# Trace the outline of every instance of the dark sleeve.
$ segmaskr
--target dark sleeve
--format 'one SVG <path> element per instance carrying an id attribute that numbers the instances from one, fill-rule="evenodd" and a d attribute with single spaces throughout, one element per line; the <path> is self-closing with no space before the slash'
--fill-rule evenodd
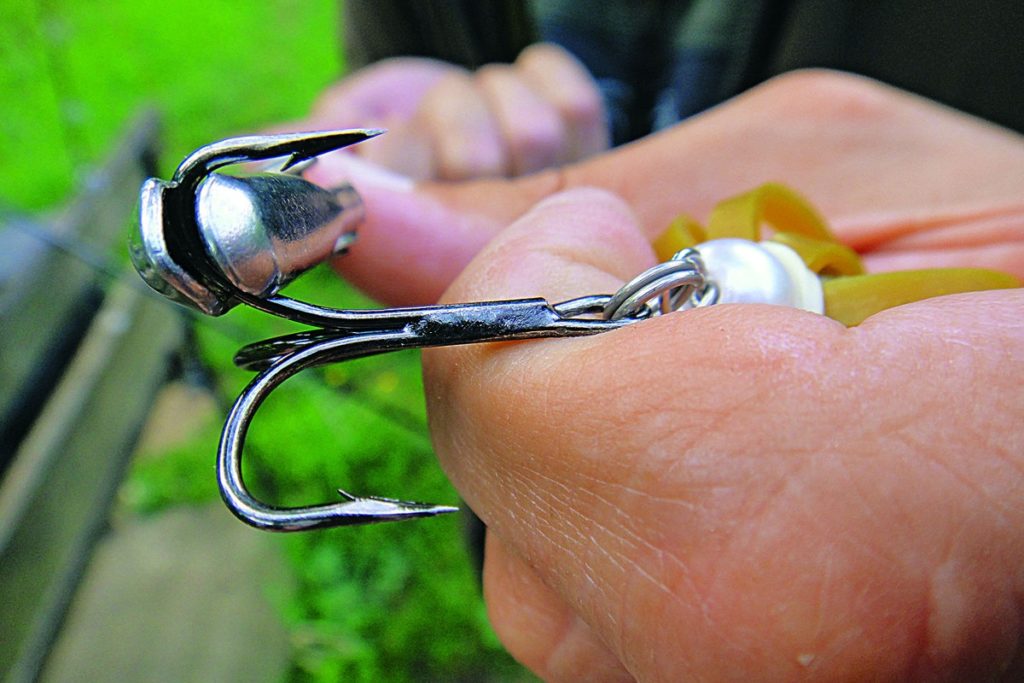
<path id="1" fill-rule="evenodd" d="M 907 90 L 1024 133 L 1024 3 L 1020 0 L 986 0 L 980 3 L 957 0 L 798 0 L 777 4 L 773 40 L 761 53 L 760 70 L 754 70 L 755 80 L 802 67 L 825 67 L 862 74 Z"/>
<path id="2" fill-rule="evenodd" d="M 431 57 L 472 68 L 495 62 L 512 62 L 523 48 L 534 41 L 534 27 L 527 0 L 345 0 L 343 4 L 342 25 L 347 69 L 352 70 L 385 58 L 397 56 L 418 56 Z"/>

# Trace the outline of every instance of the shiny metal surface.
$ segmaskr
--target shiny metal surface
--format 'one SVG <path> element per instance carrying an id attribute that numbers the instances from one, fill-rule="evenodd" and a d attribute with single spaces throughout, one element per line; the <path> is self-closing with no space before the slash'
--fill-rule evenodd
<path id="1" fill-rule="evenodd" d="M 247 490 L 242 477 L 242 457 L 246 435 L 260 404 L 285 380 L 306 368 L 402 349 L 534 338 L 591 335 L 618 328 L 632 320 L 611 321 L 573 318 L 562 314 L 558 309 L 591 312 L 596 303 L 589 299 L 552 306 L 542 299 L 500 301 L 475 304 L 427 307 L 400 325 L 360 331 L 323 329 L 259 343 L 241 350 L 236 358 L 243 366 L 264 368 L 237 399 L 226 420 L 219 448 L 217 471 L 222 498 L 233 513 L 243 521 L 258 528 L 274 531 L 293 531 L 426 517 L 456 511 L 454 507 L 411 502 L 373 496 L 356 496 L 340 490 L 341 501 L 294 508 L 280 508 L 260 502 Z"/>
<path id="2" fill-rule="evenodd" d="M 315 329 L 261 342 L 242 348 L 234 358 L 239 366 L 260 372 L 237 399 L 226 420 L 218 452 L 218 479 L 223 500 L 235 515 L 254 527 L 275 531 L 292 531 L 425 517 L 450 512 L 456 508 L 370 496 L 358 497 L 340 490 L 343 501 L 295 508 L 280 508 L 263 503 L 249 493 L 242 477 L 242 458 L 247 432 L 261 403 L 286 379 L 309 367 L 403 349 L 540 338 L 581 336 L 601 333 L 688 305 L 699 305 L 707 286 L 697 253 L 685 252 L 675 261 L 653 267 L 622 287 L 615 295 L 592 295 L 553 305 L 540 298 L 374 311 L 334 311 L 274 296 L 267 303 L 273 313 L 319 326 Z M 667 300 L 662 302 L 663 293 L 671 293 Z"/>
<path id="3" fill-rule="evenodd" d="M 603 310 L 604 317 L 609 320 L 646 317 L 667 313 L 684 308 L 691 308 L 711 302 L 706 293 L 710 285 L 700 253 L 694 249 L 686 249 L 674 255 L 670 260 L 657 265 L 640 274 L 624 286 L 608 301 Z"/>
<path id="4" fill-rule="evenodd" d="M 361 198 L 349 184 L 334 190 L 324 189 L 297 176 L 280 173 L 262 173 L 254 176 L 240 177 L 212 174 L 200 184 L 196 204 L 196 223 L 208 254 L 232 285 L 255 296 L 265 297 L 275 293 L 299 274 L 341 252 L 354 240 L 357 226 L 364 219 Z"/>
<path id="5" fill-rule="evenodd" d="M 151 288 L 179 304 L 195 308 L 210 315 L 218 315 L 229 309 L 229 303 L 219 297 L 173 258 L 164 230 L 165 208 L 164 196 L 170 184 L 158 179 L 150 178 L 145 181 L 140 192 L 139 219 L 139 229 L 132 232 L 129 245 L 130 255 L 133 265 L 142 278 Z"/>
<path id="6" fill-rule="evenodd" d="M 212 315 L 220 315 L 239 303 L 239 291 L 262 297 L 272 295 L 300 273 L 345 248 L 353 239 L 363 215 L 360 197 L 350 185 L 324 189 L 287 170 L 293 170 L 322 154 L 379 135 L 380 130 L 350 130 L 231 138 L 202 147 L 183 161 L 170 181 L 148 178 L 140 193 L 139 224 L 131 239 L 130 251 L 133 264 L 145 281 L 155 290 L 174 301 Z M 281 158 L 285 159 L 278 172 L 235 177 L 215 172 L 228 165 Z"/>
<path id="7" fill-rule="evenodd" d="M 311 184 L 293 171 L 319 154 L 374 136 L 380 131 L 359 130 L 237 138 L 199 148 L 181 164 L 170 181 L 148 179 L 140 194 L 140 227 L 131 247 L 133 263 L 148 284 L 171 299 L 215 316 L 240 303 L 311 326 L 310 330 L 248 345 L 235 355 L 235 364 L 259 373 L 237 399 L 225 421 L 217 457 L 217 474 L 222 498 L 235 515 L 252 526 L 267 530 L 288 531 L 427 517 L 453 511 L 452 507 L 340 492 L 341 500 L 286 509 L 261 502 L 248 491 L 242 476 L 242 459 L 246 434 L 262 402 L 282 382 L 305 368 L 403 349 L 549 337 L 567 337 L 598 334 L 659 315 L 747 295 L 734 292 L 734 281 L 775 299 L 784 299 L 785 284 L 764 251 L 753 244 L 756 267 L 743 279 L 747 261 L 729 262 L 732 252 L 751 252 L 748 246 L 730 244 L 686 250 L 638 275 L 612 295 L 592 295 L 552 305 L 543 298 L 366 311 L 330 309 L 278 295 L 279 288 L 312 266 L 342 251 L 353 237 L 363 207 L 352 187 L 328 189 Z M 288 157 L 279 172 L 235 177 L 215 172 L 225 165 L 276 158 Z M 704 262 L 710 256 L 714 269 Z"/>

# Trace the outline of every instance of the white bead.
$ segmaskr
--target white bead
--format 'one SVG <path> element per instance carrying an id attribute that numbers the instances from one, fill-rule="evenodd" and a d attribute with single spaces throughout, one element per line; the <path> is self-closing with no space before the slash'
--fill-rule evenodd
<path id="1" fill-rule="evenodd" d="M 817 275 L 810 271 L 797 253 L 785 245 L 769 242 L 757 243 L 737 238 L 725 238 L 702 243 L 697 248 L 705 265 L 709 279 L 717 285 L 719 290 L 718 303 L 759 303 L 784 305 L 819 313 L 824 313 L 824 300 L 821 282 Z"/>

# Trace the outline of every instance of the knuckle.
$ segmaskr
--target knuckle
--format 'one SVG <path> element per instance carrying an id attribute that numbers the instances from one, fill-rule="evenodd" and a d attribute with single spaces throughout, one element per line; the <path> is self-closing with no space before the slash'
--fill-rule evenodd
<path id="1" fill-rule="evenodd" d="M 575 57 L 559 46 L 543 43 L 539 43 L 526 48 L 517 60 L 516 65 L 530 80 L 548 84 L 541 89 L 566 123 L 573 127 L 591 125 L 604 119 L 604 108 L 600 93 L 589 72 Z"/>
<path id="2" fill-rule="evenodd" d="M 532 44 L 524 49 L 516 59 L 516 64 L 521 65 L 544 66 L 554 63 L 575 62 L 575 60 L 568 51 L 558 45 L 551 43 L 542 42 Z"/>
<path id="3" fill-rule="evenodd" d="M 843 114 L 850 116 L 870 116 L 885 112 L 897 97 L 892 89 L 866 77 L 824 69 L 805 69 L 787 73 L 770 79 L 760 89 L 760 96 L 766 99 L 801 108 L 821 112 Z"/>
<path id="4" fill-rule="evenodd" d="M 603 121 L 605 115 L 603 102 L 596 86 L 592 88 L 579 88 L 574 97 L 568 98 L 560 104 L 560 112 L 563 117 L 571 126 L 589 126 Z"/>
<path id="5" fill-rule="evenodd" d="M 494 63 L 489 63 L 477 69 L 475 76 L 479 81 L 484 82 L 502 81 L 512 76 L 513 72 L 512 67 L 506 64 Z"/>

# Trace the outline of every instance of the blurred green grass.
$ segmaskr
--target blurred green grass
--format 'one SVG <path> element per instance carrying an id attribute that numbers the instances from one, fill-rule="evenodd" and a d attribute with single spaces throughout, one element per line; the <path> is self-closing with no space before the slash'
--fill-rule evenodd
<path id="1" fill-rule="evenodd" d="M 29 211 L 52 208 L 67 199 L 141 106 L 157 105 L 164 123 L 162 166 L 166 173 L 193 148 L 218 138 L 303 116 L 317 93 L 343 71 L 337 39 L 337 5 L 329 0 L 174 0 L 157 4 L 125 0 L 103 2 L 5 0 L 0 6 L 0 207 Z M 295 575 L 295 587 L 279 605 L 293 638 L 291 680 L 521 680 L 526 676 L 501 648 L 487 624 L 477 582 L 463 546 L 459 519 L 451 518 L 292 535 L 283 540 Z M 356 492 L 451 503 L 458 498 L 435 463 L 426 431 L 418 355 L 407 353 L 360 360 L 290 380 L 261 410 L 249 440 L 250 479 L 261 494 L 284 505 L 330 500 L 339 485 Z M 216 500 L 212 465 L 220 423 L 212 423 L 186 443 L 139 460 L 130 471 L 122 496 L 138 514 L 156 513 L 169 506 Z M 229 362 L 240 344 L 293 330 L 288 324 L 240 309 L 222 319 L 197 321 L 196 332 L 202 359 L 215 371 L 219 394 L 232 397 L 250 377 Z M 293 285 L 298 295 L 343 308 L 372 305 L 329 272 L 321 269 Z"/>
<path id="2" fill-rule="evenodd" d="M 94 4 L 64 0 L 6 0 L 0 4 L 0 95 L 4 112 L 0 120 L 0 195 L 7 204 L 24 208 L 45 208 L 67 196 L 90 163 L 97 161 L 141 104 L 157 104 L 165 119 L 165 164 L 171 168 L 184 154 L 213 138 L 304 115 L 314 94 L 341 72 L 335 4 L 321 0 L 234 1 L 230 0 L 172 0 L 160 3 L 114 0 Z"/>

